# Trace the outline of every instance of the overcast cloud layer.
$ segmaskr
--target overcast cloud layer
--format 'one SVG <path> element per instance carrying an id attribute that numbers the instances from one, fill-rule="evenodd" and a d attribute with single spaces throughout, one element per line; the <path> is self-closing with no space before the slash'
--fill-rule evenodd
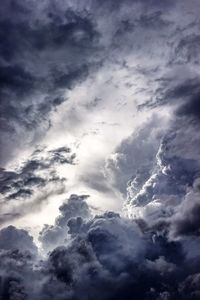
<path id="1" fill-rule="evenodd" d="M 198 0 L 159 1 L 155 0 L 47 0 L 43 1 L 29 0 L 3 0 L 0 9 L 0 161 L 0 300 L 133 300 L 200 300 L 200 67 L 200 4 Z"/>

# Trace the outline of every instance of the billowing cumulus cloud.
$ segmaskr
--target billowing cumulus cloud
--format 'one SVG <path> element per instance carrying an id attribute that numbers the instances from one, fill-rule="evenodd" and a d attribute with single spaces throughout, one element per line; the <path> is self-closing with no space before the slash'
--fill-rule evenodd
<path id="1" fill-rule="evenodd" d="M 111 181 L 121 192 L 126 194 L 127 185 L 128 181 L 131 181 L 134 177 L 134 182 L 135 183 L 131 182 L 132 186 L 137 190 L 140 190 L 142 186 L 147 179 L 150 175 L 155 165 L 156 154 L 158 151 L 162 136 L 163 132 L 163 127 L 164 129 L 166 125 L 166 121 L 163 116 L 161 120 L 157 115 L 153 115 L 151 119 L 146 122 L 140 128 L 136 129 L 133 134 L 121 143 L 117 148 L 115 153 L 109 157 L 106 163 L 106 168 L 105 172 L 107 179 Z"/>
<path id="2" fill-rule="evenodd" d="M 64 243 L 67 235 L 68 231 L 72 232 L 80 227 L 83 222 L 83 219 L 89 219 L 91 214 L 88 206 L 85 201 L 88 197 L 88 195 L 80 195 L 82 196 L 75 195 L 71 195 L 67 202 L 62 205 L 59 209 L 61 214 L 57 217 L 53 226 L 45 225 L 40 234 L 39 240 L 42 242 L 42 246 L 46 251 L 55 248 L 55 245 L 60 245 Z"/>
<path id="3" fill-rule="evenodd" d="M 173 215 L 188 193 L 188 191 L 194 184 L 196 187 L 196 181 L 199 177 L 200 171 L 199 158 L 199 137 L 198 130 L 199 126 L 198 121 L 196 124 L 196 116 L 192 118 L 184 116 L 182 117 L 177 117 L 175 121 L 171 124 L 170 130 L 164 135 L 159 148 L 153 170 L 150 175 L 139 190 L 139 191 L 135 188 L 137 180 L 137 176 L 129 183 L 128 190 L 128 199 L 127 204 L 130 208 L 129 212 L 143 214 L 143 213 L 148 217 L 154 221 L 156 215 L 156 218 L 169 216 Z"/>
<path id="4" fill-rule="evenodd" d="M 199 43 L 200 7 L 198 1 L 117 0 L 95 1 L 46 0 L 41 3 L 34 0 L 20 1 L 9 0 L 1 2 L 0 17 L 0 191 L 0 299 L 5 300 L 91 300 L 133 300 L 191 300 L 200 298 L 200 216 L 200 102 Z"/>
<path id="5" fill-rule="evenodd" d="M 139 220 L 124 219 L 114 212 L 109 212 L 85 219 L 84 196 L 72 195 L 67 208 L 62 205 L 60 209 L 61 215 L 57 218 L 57 223 L 65 232 L 66 242 L 61 246 L 57 247 L 49 253 L 45 259 L 36 258 L 31 252 L 36 249 L 30 237 L 26 231 L 17 229 L 11 226 L 6 229 L 2 229 L 0 233 L 1 251 L 1 291 L 2 299 L 11 299 L 17 295 L 23 299 L 66 299 L 90 298 L 105 299 L 131 299 L 135 296 L 135 299 L 178 299 L 190 299 L 189 291 L 195 295 L 199 295 L 198 278 L 199 258 L 196 258 L 195 263 L 186 256 L 182 241 L 171 241 L 163 230 L 153 230 Z M 63 219 L 63 210 L 67 211 L 71 205 L 77 208 L 77 203 L 82 203 L 82 207 L 71 213 L 66 213 L 66 217 L 76 220 L 76 226 L 70 231 L 72 224 L 69 219 L 67 226 Z M 2 242 L 10 237 L 10 241 L 5 249 Z M 14 238 L 17 243 L 12 243 Z"/>
<path id="6" fill-rule="evenodd" d="M 37 251 L 37 247 L 34 245 L 33 241 L 33 237 L 29 236 L 28 232 L 22 229 L 17 229 L 13 226 L 9 226 L 7 227 L 2 229 L 0 233 L 0 248 L 3 250 L 13 250 L 28 251 L 34 253 L 38 252 Z"/>

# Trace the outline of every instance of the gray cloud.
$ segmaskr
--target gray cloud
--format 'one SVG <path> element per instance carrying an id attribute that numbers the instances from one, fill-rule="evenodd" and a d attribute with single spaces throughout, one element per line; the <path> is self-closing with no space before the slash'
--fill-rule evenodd
<path id="1" fill-rule="evenodd" d="M 55 224 L 51 226 L 46 224 L 40 233 L 39 241 L 41 241 L 42 245 L 45 250 L 52 250 L 57 245 L 65 244 L 65 240 L 67 236 L 69 230 L 74 231 L 74 229 L 82 223 L 83 223 L 83 219 L 89 219 L 91 216 L 88 205 L 85 200 L 90 196 L 86 195 L 83 195 L 79 196 L 74 194 L 59 208 L 60 214 L 55 220 Z"/>
<path id="2" fill-rule="evenodd" d="M 192 186 L 194 182 L 199 176 L 199 172 L 200 168 L 199 163 L 199 154 L 198 150 L 199 140 L 199 135 L 194 133 L 197 125 L 190 122 L 191 121 L 184 118 L 182 119 L 177 119 L 163 138 L 157 155 L 157 161 L 152 172 L 150 177 L 145 181 L 139 192 L 135 188 L 135 183 L 137 177 L 133 179 L 128 188 L 128 210 L 134 214 L 140 213 L 153 221 L 157 218 L 169 217 L 175 213 L 177 205 L 178 205 L 182 202 L 184 197 L 187 193 L 188 188 Z M 192 134 L 193 143 L 187 146 L 187 152 L 184 150 L 188 140 Z M 142 209 L 137 209 L 137 207 Z"/>
<path id="3" fill-rule="evenodd" d="M 33 239 L 28 233 L 28 232 L 22 229 L 18 229 L 13 226 L 9 226 L 5 228 L 3 228 L 0 232 L 0 249 L 9 250 L 19 250 L 23 252 L 24 251 L 28 251 L 34 254 L 37 254 L 37 248 L 34 243 L 33 240 Z"/>
<path id="4" fill-rule="evenodd" d="M 180 12 L 176 19 L 173 13 L 174 4 L 171 0 L 161 4 L 156 1 L 147 2 L 143 1 L 109 1 L 103 2 L 95 1 L 91 3 L 82 2 L 76 3 L 45 1 L 41 6 L 33 1 L 22 2 L 18 1 L 14 4 L 11 0 L 3 4 L 0 16 L 1 29 L 0 35 L 3 42 L 0 47 L 1 63 L 1 90 L 0 94 L 1 100 L 1 162 L 5 164 L 16 147 L 23 146 L 23 135 L 27 136 L 27 142 L 30 143 L 49 128 L 49 113 L 57 109 L 67 98 L 66 91 L 71 89 L 88 77 L 88 75 L 102 66 L 113 61 L 128 67 L 141 76 L 139 70 L 143 69 L 143 75 L 152 70 L 146 78 L 148 82 L 147 94 L 143 100 L 144 95 L 140 93 L 139 102 L 154 103 L 160 100 L 162 87 L 156 85 L 156 80 L 162 81 L 165 77 L 163 70 L 172 63 L 177 66 L 176 59 L 182 55 L 187 57 L 178 63 L 183 66 L 187 63 L 195 64 L 199 58 L 195 58 L 198 46 L 198 8 L 193 0 L 189 8 L 181 6 L 181 2 L 177 2 L 175 6 Z M 133 61 L 139 62 L 131 67 L 128 58 L 129 54 L 133 56 Z M 182 14 L 188 22 L 182 22 Z M 114 16 L 112 11 L 118 11 Z M 174 68 L 170 67 L 174 74 Z M 38 125 L 42 122 L 42 126 Z"/>
<path id="5" fill-rule="evenodd" d="M 94 297 L 98 299 L 130 299 L 134 297 L 138 299 L 150 299 L 154 297 L 158 299 L 178 299 L 176 298 L 189 299 L 183 292 L 195 277 L 199 264 L 197 259 L 195 267 L 185 256 L 180 242 L 168 240 L 167 236 L 160 231 L 155 232 L 150 229 L 142 229 L 135 221 L 121 218 L 117 213 L 108 212 L 90 219 L 84 219 L 81 225 L 82 229 L 74 230 L 72 236 L 67 230 L 68 225 L 59 223 L 66 228 L 66 236 L 68 234 L 68 243 L 53 250 L 44 261 L 36 262 L 20 248 L 20 251 L 14 250 L 12 244 L 8 246 L 6 252 L 1 250 L 1 282 L 0 291 L 3 299 L 17 295 L 26 299 L 49 299 L 53 297 L 60 300 L 67 298 L 72 299 L 83 298 Z M 4 238 L 10 235 L 10 231 L 18 235 L 18 241 L 26 239 L 30 244 L 30 239 L 25 231 L 20 231 L 14 228 L 2 229 L 0 235 Z M 70 205 L 66 204 L 60 208 L 61 215 L 57 220 L 63 219 L 63 210 L 69 211 L 70 207 L 82 203 L 85 199 L 74 195 L 69 199 Z M 195 293 L 199 286 L 194 284 L 189 287 L 191 293 Z M 20 243 L 15 245 L 15 248 L 22 247 Z M 17 264 L 23 264 L 20 268 Z"/>
<path id="6" fill-rule="evenodd" d="M 27 3 L 22 4 L 19 0 L 15 4 L 11 1 L 3 5 L 3 12 L 0 16 L 1 29 L 0 36 L 3 42 L 0 47 L 1 65 L 1 76 L 0 76 L 1 88 L 0 94 L 1 100 L 1 134 L 3 138 L 1 142 L 1 158 L 2 164 L 7 160 L 9 148 L 11 153 L 13 143 L 17 144 L 23 133 L 30 137 L 28 131 L 32 131 L 32 136 L 35 131 L 40 129 L 39 123 L 42 121 L 44 128 L 48 129 L 48 114 L 67 99 L 63 94 L 67 89 L 71 89 L 79 82 L 85 79 L 89 73 L 90 66 L 95 64 L 95 57 L 98 45 L 98 34 L 93 23 L 88 13 L 79 13 L 66 6 L 62 13 L 60 9 L 53 6 L 50 2 L 46 2 L 46 7 L 35 6 L 33 1 L 27 7 Z M 91 59 L 91 53 L 93 53 L 94 60 Z"/>
<path id="7" fill-rule="evenodd" d="M 172 63 L 182 64 L 186 63 L 199 64 L 199 50 L 198 52 L 199 47 L 200 37 L 198 34 L 194 33 L 192 34 L 187 36 L 187 35 L 182 39 L 179 41 L 177 46 L 175 49 L 174 60 L 173 58 Z M 198 25 L 198 23 L 196 24 L 194 22 L 193 26 L 195 25 L 199 26 Z"/>
<path id="8" fill-rule="evenodd" d="M 9 199 L 21 198 L 30 196 L 34 191 L 34 187 L 43 187 L 49 182 L 58 181 L 63 179 L 58 177 L 53 168 L 56 164 L 74 164 L 75 158 L 75 154 L 73 154 L 69 148 L 64 147 L 59 149 L 51 150 L 47 151 L 46 153 L 41 150 L 36 150 L 32 155 L 29 160 L 24 163 L 20 168 L 15 171 L 9 171 L 2 169 L 1 172 L 1 188 L 0 192 L 4 195 Z M 36 175 L 41 171 L 45 171 L 47 172 L 46 176 L 42 175 Z M 47 154 L 46 158 L 42 157 Z"/>
<path id="9" fill-rule="evenodd" d="M 56 171 L 56 167 L 60 165 L 68 164 L 72 165 L 75 164 L 75 154 L 67 147 L 62 147 L 60 148 L 51 150 L 43 149 L 38 149 L 33 152 L 30 158 L 15 170 L 11 171 L 3 169 L 1 171 L 0 185 L 1 203 L 3 209 L 3 206 L 10 206 L 10 210 L 4 213 L 4 210 L 2 210 L 1 216 L 2 222 L 6 221 L 13 218 L 21 216 L 28 212 L 29 204 L 37 207 L 40 201 L 42 202 L 42 194 L 43 194 L 45 198 L 48 194 L 47 190 L 49 189 L 53 195 L 52 187 L 54 187 L 54 192 L 65 191 L 65 184 L 66 179 L 61 177 Z M 15 212 L 13 206 L 16 202 L 19 206 Z M 42 193 L 38 198 L 34 198 L 39 191 Z M 28 206 L 26 210 L 22 209 Z M 31 202 L 35 202 L 35 204 Z"/>
<path id="10" fill-rule="evenodd" d="M 56 112 L 64 101 L 72 101 L 67 93 L 93 74 L 104 79 L 104 72 L 113 73 L 105 85 L 115 89 L 117 94 L 122 87 L 122 100 L 111 94 L 112 101 L 117 103 L 113 110 L 118 111 L 129 102 L 144 114 L 149 111 L 153 117 L 135 131 L 118 145 L 113 154 L 107 158 L 104 176 L 92 169 L 79 176 L 80 181 L 97 190 L 105 192 L 109 184 L 124 195 L 129 194 L 123 208 L 130 218 L 122 217 L 114 211 L 95 216 L 91 213 L 87 199 L 88 195 L 72 195 L 61 207 L 53 225 L 45 224 L 39 238 L 46 256 L 42 258 L 28 232 L 11 226 L 0 230 L 0 296 L 2 300 L 22 299 L 34 300 L 95 299 L 104 300 L 141 299 L 172 300 L 181 299 L 186 300 L 199 299 L 199 272 L 200 262 L 198 250 L 199 246 L 199 180 L 200 176 L 199 129 L 199 6 L 197 0 L 185 1 L 121 1 L 46 1 L 36 4 L 34 0 L 22 1 L 3 1 L 0 16 L 0 61 L 1 159 L 2 164 L 7 163 L 16 150 L 36 142 L 52 125 L 51 113 Z M 37 208 L 50 196 L 65 192 L 65 180 L 58 173 L 58 167 L 76 164 L 76 156 L 66 146 L 54 150 L 52 145 L 47 149 L 36 149 L 20 167 L 13 170 L 1 169 L 0 180 L 2 223 L 24 215 Z M 79 105 L 84 109 L 93 111 L 89 117 L 103 123 L 99 116 L 107 111 L 106 101 L 110 101 L 98 80 L 94 81 L 101 92 L 91 96 L 95 100 Z M 71 107 L 71 117 L 74 128 L 81 113 L 76 107 Z M 77 90 L 77 97 L 81 99 L 82 91 Z M 100 105 L 105 105 L 104 110 L 98 110 Z M 86 127 L 81 118 L 81 127 Z M 129 92 L 127 98 L 124 91 Z M 102 73 L 96 74 L 101 69 Z"/>
<path id="11" fill-rule="evenodd" d="M 178 237 L 183 236 L 188 236 L 190 237 L 195 236 L 199 236 L 200 232 L 199 214 L 200 204 L 199 200 L 200 192 L 200 181 L 198 177 L 194 182 L 193 187 L 186 195 L 180 206 L 178 208 L 176 214 L 172 217 L 171 224 L 171 234 Z"/>
<path id="12" fill-rule="evenodd" d="M 155 164 L 156 156 L 162 136 L 165 125 L 165 120 L 160 119 L 157 115 L 153 115 L 153 117 L 134 132 L 132 136 L 122 142 L 117 148 L 112 156 L 107 160 L 105 174 L 109 181 L 121 192 L 126 195 L 127 187 L 127 182 L 130 181 L 135 192 L 140 190 L 145 181 L 149 178 L 150 175 L 153 171 Z M 158 127 L 158 124 L 162 124 Z"/>

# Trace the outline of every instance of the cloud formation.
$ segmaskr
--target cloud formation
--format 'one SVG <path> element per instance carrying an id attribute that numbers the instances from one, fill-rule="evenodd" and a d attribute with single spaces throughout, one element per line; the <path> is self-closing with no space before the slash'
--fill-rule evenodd
<path id="1" fill-rule="evenodd" d="M 197 0 L 183 1 L 132 0 L 56 1 L 46 0 L 39 4 L 35 0 L 19 1 L 2 1 L 0 16 L 0 36 L 2 42 L 0 46 L 0 163 L 1 223 L 0 236 L 0 299 L 5 300 L 76 300 L 80 299 L 119 300 L 125 299 L 152 300 L 191 300 L 200 298 L 200 256 L 198 251 L 200 244 L 200 134 L 200 104 L 199 42 L 200 8 Z M 33 212 L 39 213 L 41 206 L 43 215 L 37 218 L 39 237 L 34 233 L 34 239 L 29 232 L 33 232 Z M 48 214 L 47 202 L 54 197 L 55 203 L 46 225 L 43 217 Z M 22 225 L 24 216 L 30 216 L 30 223 Z M 114 211 L 108 210 L 114 200 Z M 119 201 L 124 210 L 119 212 Z M 60 202 L 59 195 L 67 200 Z"/>
<path id="2" fill-rule="evenodd" d="M 1 134 L 2 138 L 1 147 L 1 164 L 7 161 L 9 152 L 14 151 L 13 145 L 21 146 L 23 141 L 23 136 L 27 136 L 27 142 L 30 142 L 38 132 L 44 133 L 48 128 L 48 114 L 59 106 L 63 101 L 67 100 L 65 93 L 66 89 L 71 89 L 79 82 L 86 78 L 89 73 L 90 66 L 96 64 L 95 56 L 98 46 L 98 33 L 93 22 L 90 17 L 86 12 L 81 14 L 77 11 L 70 9 L 67 4 L 62 8 L 48 1 L 43 5 L 35 5 L 33 1 L 28 1 L 23 4 L 19 1 L 9 1 L 3 3 L 0 16 L 1 30 L 0 35 L 3 42 L 0 47 L 1 65 L 1 74 L 0 78 L 1 86 Z"/>
<path id="3" fill-rule="evenodd" d="M 194 265 L 193 260 L 186 257 L 182 241 L 172 241 L 163 230 L 149 228 L 140 220 L 125 219 L 113 212 L 107 212 L 101 215 L 88 218 L 88 207 L 86 211 L 87 218 L 83 212 L 87 207 L 83 205 L 85 196 L 71 195 L 68 204 L 64 204 L 60 209 L 61 215 L 57 218 L 56 226 L 60 226 L 65 232 L 66 242 L 62 245 L 51 251 L 43 261 L 35 259 L 31 251 L 36 249 L 30 237 L 26 231 L 10 227 L 0 230 L 1 254 L 3 259 L 1 263 L 1 291 L 2 299 L 11 299 L 17 295 L 21 299 L 63 299 L 67 298 L 72 299 L 83 297 L 83 299 L 93 298 L 102 299 L 130 299 L 134 297 L 138 299 L 177 299 L 196 299 L 199 294 L 198 285 L 198 276 L 199 260 L 197 255 Z M 73 212 L 69 207 L 76 207 L 82 203 L 82 208 Z M 2 245 L 5 239 L 9 239 L 6 249 Z M 67 225 L 62 218 L 69 218 Z M 12 236 L 17 243 L 12 244 Z M 63 211 L 68 212 L 64 217 Z M 195 298 L 190 298 L 192 293 Z"/>
<path id="4" fill-rule="evenodd" d="M 21 166 L 12 171 L 1 169 L 0 188 L 2 213 L 1 214 L 1 224 L 11 219 L 20 217 L 30 212 L 29 211 L 31 205 L 33 210 L 33 208 L 41 205 L 43 201 L 47 201 L 49 195 L 63 193 L 65 190 L 65 184 L 66 178 L 62 178 L 58 173 L 56 169 L 59 165 L 74 165 L 76 156 L 72 153 L 70 148 L 66 147 L 63 147 L 51 150 L 43 148 L 35 150 L 27 161 L 23 162 Z"/>

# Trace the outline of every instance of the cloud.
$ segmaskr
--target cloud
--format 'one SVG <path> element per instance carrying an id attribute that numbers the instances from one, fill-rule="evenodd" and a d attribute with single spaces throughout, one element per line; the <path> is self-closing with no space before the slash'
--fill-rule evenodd
<path id="1" fill-rule="evenodd" d="M 192 22 L 198 14 L 198 10 L 195 4 L 191 5 L 189 14 L 186 7 L 181 7 L 179 1 L 176 5 L 176 9 L 181 11 L 176 18 L 173 12 L 173 4 L 171 0 L 161 4 L 156 1 L 131 1 L 117 2 L 109 1 L 101 3 L 97 0 L 89 4 L 86 0 L 81 3 L 45 1 L 42 5 L 35 5 L 35 1 L 29 1 L 22 3 L 9 1 L 3 4 L 0 18 L 1 28 L 0 35 L 2 42 L 0 49 L 1 61 L 1 119 L 1 164 L 5 165 L 24 145 L 24 136 L 27 147 L 36 142 L 48 130 L 50 125 L 51 113 L 58 109 L 66 100 L 70 101 L 67 93 L 104 66 L 113 63 L 129 69 L 129 79 L 123 78 L 131 88 L 131 77 L 139 91 L 141 87 L 149 92 L 143 94 L 139 92 L 140 97 L 134 100 L 143 103 L 155 101 L 158 96 L 153 92 L 157 89 L 158 95 L 160 87 L 157 80 L 162 80 L 165 75 L 163 70 L 173 59 L 179 56 L 178 48 L 187 46 L 192 49 L 198 42 L 197 28 L 198 22 Z M 143 75 L 149 73 L 145 78 L 145 84 L 141 81 L 141 74 L 138 70 L 143 70 Z M 182 15 L 187 17 L 188 21 L 182 22 Z M 165 28 L 165 33 L 157 28 Z M 114 16 L 113 11 L 118 11 Z M 95 95 L 94 99 L 100 98 Z M 192 34 L 192 38 L 188 38 Z"/>
<path id="2" fill-rule="evenodd" d="M 188 236 L 190 237 L 195 236 L 199 236 L 200 230 L 199 215 L 200 205 L 199 201 L 200 187 L 200 181 L 198 177 L 194 182 L 193 184 L 193 188 L 186 194 L 185 198 L 177 209 L 177 210 L 176 214 L 172 217 L 171 224 L 171 234 L 178 237 L 183 236 Z"/>
<path id="3" fill-rule="evenodd" d="M 65 191 L 65 183 L 66 179 L 60 176 L 56 168 L 63 165 L 74 165 L 76 156 L 72 153 L 70 148 L 66 147 L 62 147 L 50 150 L 40 148 L 35 150 L 31 155 L 28 160 L 22 163 L 19 167 L 12 171 L 1 169 L 0 187 L 2 212 L 1 215 L 1 223 L 13 218 L 21 216 L 29 212 L 29 208 L 31 205 L 36 208 L 42 204 L 43 200 L 47 200 L 48 195 L 58 193 L 58 194 Z"/>
<path id="4" fill-rule="evenodd" d="M 173 114 L 171 120 L 168 124 L 168 128 L 164 131 L 157 154 L 153 153 L 155 158 L 150 175 L 143 183 L 138 190 L 135 187 L 138 178 L 144 176 L 142 171 L 130 181 L 128 188 L 128 209 L 131 214 L 135 216 L 139 215 L 148 219 L 154 222 L 155 218 L 167 218 L 175 214 L 177 208 L 184 200 L 188 192 L 188 189 L 191 188 L 199 176 L 200 165 L 199 164 L 199 137 L 198 133 L 199 128 L 198 115 L 198 105 L 196 103 L 196 96 L 192 95 L 196 93 L 192 85 L 189 84 L 184 87 L 177 86 L 174 90 L 174 96 L 177 98 L 186 98 L 180 100 L 178 107 Z M 197 110 L 193 108 L 197 105 Z M 191 205 L 193 205 L 195 201 L 193 200 Z"/>
<path id="5" fill-rule="evenodd" d="M 182 39 L 179 41 L 177 46 L 175 49 L 175 53 L 174 58 L 172 62 L 180 64 L 181 63 L 186 63 L 199 64 L 199 56 L 198 45 L 200 40 L 200 36 L 195 33 L 192 34 L 187 36 L 187 35 Z"/>
<path id="6" fill-rule="evenodd" d="M 28 232 L 10 225 L 0 230 L 0 298 L 4 300 L 14 299 L 33 300 L 40 299 L 49 300 L 80 299 L 119 300 L 126 299 L 187 300 L 199 298 L 199 205 L 200 154 L 199 149 L 199 81 L 198 59 L 199 27 L 199 6 L 196 0 L 186 1 L 127 1 L 45 1 L 37 4 L 31 0 L 22 2 L 9 0 L 2 4 L 0 15 L 0 55 L 1 141 L 1 165 L 11 162 L 18 163 L 18 155 L 23 156 L 22 148 L 32 153 L 17 167 L 1 169 L 0 185 L 1 197 L 1 222 L 10 224 L 13 220 L 36 211 L 51 197 L 58 197 L 67 191 L 68 173 L 73 191 L 77 189 L 59 208 L 59 214 L 53 224 L 45 224 L 40 233 L 39 238 L 42 254 L 37 248 Z M 126 198 L 123 216 L 115 212 L 107 211 L 109 190 Z M 89 194 L 91 190 L 99 193 L 104 212 L 96 215 L 91 211 Z M 59 146 L 64 143 L 70 137 L 70 148 Z M 35 145 L 43 142 L 47 147 L 39 148 Z M 71 149 L 71 144 L 77 149 L 76 156 Z M 79 161 L 81 167 L 73 171 Z"/>
<path id="7" fill-rule="evenodd" d="M 0 47 L 1 65 L 1 77 L 0 75 L 1 89 L 0 93 L 1 101 L 1 132 L 4 142 L 1 142 L 1 163 L 3 164 L 7 161 L 9 152 L 15 151 L 13 145 L 19 142 L 19 146 L 22 143 L 23 135 L 27 136 L 30 143 L 36 132 L 43 132 L 48 129 L 48 116 L 50 112 L 55 110 L 58 106 L 66 100 L 65 92 L 72 89 L 78 83 L 85 79 L 89 74 L 91 65 L 96 65 L 95 57 L 98 46 L 98 33 L 92 20 L 90 19 L 89 14 L 75 11 L 66 6 L 62 13 L 57 4 L 53 9 L 52 4 L 46 0 L 45 7 L 39 5 L 35 6 L 32 0 L 27 8 L 27 3 L 22 4 L 18 0 L 15 5 L 9 1 L 8 5 L 4 4 L 3 9 L 5 13 L 0 15 L 0 19 L 1 29 L 0 34 L 2 42 Z M 13 13 L 13 8 L 16 12 L 15 16 Z M 90 58 L 93 52 L 93 60 Z M 42 122 L 42 126 L 38 125 Z"/>
<path id="8" fill-rule="evenodd" d="M 199 121 L 200 117 L 200 94 L 196 94 L 198 95 L 194 95 L 194 97 L 187 102 L 178 109 L 177 114 L 182 116 L 186 116 L 193 119 L 193 118 L 198 121 Z"/>
<path id="9" fill-rule="evenodd" d="M 83 219 L 89 219 L 91 216 L 89 208 L 85 200 L 90 196 L 86 195 L 77 195 L 73 194 L 59 209 L 60 215 L 56 219 L 54 225 L 45 225 L 40 234 L 39 239 L 42 244 L 42 246 L 46 251 L 54 249 L 56 245 L 60 245 L 65 244 L 65 240 L 69 231 L 73 232 L 77 226 L 79 227 L 83 223 Z"/>
<path id="10" fill-rule="evenodd" d="M 161 299 L 167 295 L 169 300 L 184 296 L 183 292 L 189 279 L 195 274 L 197 266 L 193 268 L 188 268 L 189 261 L 185 261 L 185 258 L 181 243 L 177 241 L 169 241 L 167 237 L 160 232 L 144 231 L 135 221 L 121 218 L 117 213 L 107 212 L 89 219 L 85 218 L 81 224 L 82 230 L 75 230 L 72 235 L 67 229 L 68 225 L 60 223 L 61 227 L 66 228 L 66 237 L 68 234 L 68 242 L 56 248 L 42 261 L 35 261 L 24 253 L 23 249 L 15 250 L 10 246 L 0 255 L 4 258 L 1 262 L 1 274 L 2 278 L 1 295 L 14 296 L 18 293 L 24 295 L 29 299 L 41 298 L 46 299 L 53 297 L 60 300 L 68 297 L 69 299 L 78 298 L 82 295 L 83 299 L 94 296 L 98 299 L 120 299 L 136 297 L 136 299 L 142 299 L 154 297 Z M 69 211 L 70 207 L 84 202 L 83 197 L 74 195 L 69 200 L 70 204 L 60 207 L 61 215 L 57 220 L 63 220 L 63 210 Z M 27 240 L 26 246 L 31 241 L 26 232 L 9 227 L 0 232 L 2 236 L 9 235 L 10 231 L 18 233 L 18 240 Z M 13 247 L 16 248 L 21 247 L 21 242 Z M 191 288 L 192 292 L 196 290 L 196 286 Z M 77 213 L 72 211 L 72 216 Z M 18 264 L 23 264 L 19 269 Z M 183 268 L 186 272 L 182 272 Z"/>
<path id="11" fill-rule="evenodd" d="M 120 145 L 116 148 L 115 152 L 107 160 L 105 170 L 105 174 L 108 180 L 121 192 L 126 196 L 127 188 L 127 183 L 130 181 L 135 192 L 140 190 L 142 186 L 152 172 L 155 165 L 156 154 L 158 150 L 163 131 L 167 125 L 165 119 L 160 119 L 157 115 L 153 115 L 150 119 L 143 124 L 137 129 L 136 129 L 132 135 L 125 140 L 122 141 Z M 159 128 L 157 124 L 161 124 Z"/>
<path id="12" fill-rule="evenodd" d="M 28 233 L 28 232 L 22 229 L 18 229 L 13 226 L 9 226 L 0 230 L 0 249 L 9 250 L 15 250 L 26 251 L 30 252 L 34 254 L 37 254 L 37 248 L 34 243 L 33 240 L 33 239 Z"/>

